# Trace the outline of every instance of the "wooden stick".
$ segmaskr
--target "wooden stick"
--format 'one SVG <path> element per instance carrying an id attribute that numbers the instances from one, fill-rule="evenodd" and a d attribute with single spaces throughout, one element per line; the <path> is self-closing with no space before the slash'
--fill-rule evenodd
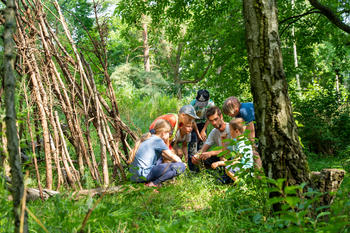
<path id="1" fill-rule="evenodd" d="M 36 170 L 36 174 L 38 185 L 38 186 L 40 193 L 41 199 L 44 200 L 40 178 L 40 175 L 38 167 L 36 155 L 35 146 L 33 135 L 32 128 L 31 128 L 29 111 L 27 111 L 27 123 L 30 136 L 31 140 L 33 157 L 35 169 Z M 27 107 L 28 109 L 29 105 L 30 107 L 27 95 L 26 85 L 27 84 L 23 83 L 24 94 Z"/>

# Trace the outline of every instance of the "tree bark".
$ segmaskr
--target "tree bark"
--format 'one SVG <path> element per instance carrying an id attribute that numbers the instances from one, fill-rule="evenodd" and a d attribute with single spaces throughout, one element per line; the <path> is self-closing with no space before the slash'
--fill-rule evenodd
<path id="1" fill-rule="evenodd" d="M 259 136 L 259 149 L 262 159 L 265 172 L 267 176 L 274 179 L 285 178 L 288 185 L 296 185 L 305 182 L 309 182 L 309 177 L 307 160 L 303 152 L 298 138 L 297 129 L 292 113 L 291 103 L 288 95 L 286 78 L 284 72 L 278 31 L 277 14 L 277 6 L 275 0 L 245 0 L 243 3 L 246 33 L 246 42 L 247 48 L 251 82 L 251 87 L 254 100 L 255 113 L 257 125 L 257 133 Z"/>
<path id="2" fill-rule="evenodd" d="M 15 9 L 15 1 L 13 0 L 6 1 L 4 39 L 4 72 L 5 94 L 5 102 L 6 114 L 5 118 L 6 126 L 6 133 L 8 144 L 8 149 L 10 160 L 12 183 L 13 209 L 14 213 L 15 233 L 20 231 L 20 220 L 22 211 L 21 208 L 21 202 L 24 192 L 24 187 L 22 170 L 20 162 L 19 144 L 18 140 L 16 122 L 15 96 L 16 82 L 14 73 L 15 51 L 13 37 L 16 28 Z M 23 228 L 23 232 L 28 232 L 27 216 L 24 213 Z"/>

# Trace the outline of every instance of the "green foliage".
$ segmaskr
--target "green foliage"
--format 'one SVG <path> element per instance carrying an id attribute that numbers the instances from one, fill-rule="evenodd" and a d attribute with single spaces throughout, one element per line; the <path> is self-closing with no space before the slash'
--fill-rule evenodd
<path id="1" fill-rule="evenodd" d="M 116 95 L 122 119 L 134 130 L 138 131 L 139 134 L 148 132 L 148 126 L 152 123 L 154 119 L 161 115 L 169 113 L 177 113 L 180 108 L 184 105 L 189 103 L 190 101 L 186 99 L 179 100 L 175 97 L 166 95 L 161 92 L 156 92 L 156 87 L 155 89 L 145 93 L 143 88 L 138 89 L 129 83 L 122 88 L 118 88 L 118 91 L 116 91 Z"/>
<path id="2" fill-rule="evenodd" d="M 163 79 L 161 75 L 158 71 L 146 72 L 140 67 L 134 66 L 129 63 L 116 67 L 114 72 L 112 73 L 111 78 L 115 86 L 116 91 L 119 92 L 120 90 L 127 89 L 130 93 L 133 89 L 135 97 L 137 94 L 141 98 L 144 96 L 149 96 L 155 93 L 166 93 L 166 91 L 169 87 L 169 84 Z"/>
<path id="3" fill-rule="evenodd" d="M 337 204 L 331 207 L 327 206 L 319 206 L 319 200 L 324 194 L 310 188 L 305 192 L 304 184 L 296 186 L 284 186 L 285 179 L 274 180 L 268 178 L 264 178 L 270 185 L 269 192 L 273 193 L 273 197 L 268 200 L 268 204 L 272 206 L 278 204 L 280 210 L 275 212 L 268 221 L 268 224 L 274 226 L 276 230 L 280 230 L 284 229 L 285 232 L 342 232 L 340 231 L 348 232 L 350 226 L 348 220 L 344 219 L 349 219 L 349 215 L 344 215 L 344 209 L 342 209 Z M 340 201 L 342 204 L 345 197 L 344 193 L 342 191 L 338 193 L 338 198 L 336 199 L 336 203 Z M 350 210 L 350 200 L 345 203 L 346 208 L 345 212 Z"/>
<path id="4" fill-rule="evenodd" d="M 318 82 L 314 81 L 313 85 L 309 85 L 307 91 L 306 89 L 300 97 L 295 91 L 291 94 L 294 110 L 301 114 L 296 116 L 297 120 L 304 126 L 299 129 L 300 135 L 307 151 L 318 154 L 327 154 L 331 155 L 344 154 L 343 150 L 345 150 L 349 145 L 349 141 L 346 139 L 350 137 L 350 108 L 347 102 L 348 100 L 348 94 L 346 90 L 342 89 L 341 92 L 337 92 L 334 88 L 332 82 L 325 85 L 327 86 L 321 86 Z"/>
<path id="5" fill-rule="evenodd" d="M 5 189 L 5 180 L 2 176 L 3 172 L 1 167 L 0 186 L 0 232 L 13 232 L 14 230 L 14 225 L 9 223 L 13 221 L 13 205 L 9 199 L 9 195 L 10 195 L 9 191 Z"/>

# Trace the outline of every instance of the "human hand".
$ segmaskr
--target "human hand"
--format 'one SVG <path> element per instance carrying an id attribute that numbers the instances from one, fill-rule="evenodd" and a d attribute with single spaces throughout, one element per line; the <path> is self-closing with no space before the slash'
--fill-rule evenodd
<path id="1" fill-rule="evenodd" d="M 193 158 L 191 159 L 193 164 L 198 165 L 200 161 L 200 159 L 198 155 L 197 154 L 191 157 Z"/>
<path id="2" fill-rule="evenodd" d="M 201 135 L 199 134 L 197 135 L 199 140 L 202 141 L 204 141 Z"/>
<path id="3" fill-rule="evenodd" d="M 187 161 L 184 163 L 185 167 L 185 168 L 189 168 L 188 167 Z"/>
<path id="4" fill-rule="evenodd" d="M 201 136 L 200 140 L 204 142 L 206 140 L 207 136 L 205 131 L 201 131 L 200 136 Z"/>
<path id="5" fill-rule="evenodd" d="M 205 160 L 209 158 L 210 156 L 211 158 L 211 156 L 210 152 L 203 152 L 202 154 L 201 152 L 200 158 L 203 160 Z"/>
<path id="6" fill-rule="evenodd" d="M 219 163 L 217 162 L 215 162 L 211 164 L 211 166 L 214 170 L 215 169 L 218 167 Z"/>

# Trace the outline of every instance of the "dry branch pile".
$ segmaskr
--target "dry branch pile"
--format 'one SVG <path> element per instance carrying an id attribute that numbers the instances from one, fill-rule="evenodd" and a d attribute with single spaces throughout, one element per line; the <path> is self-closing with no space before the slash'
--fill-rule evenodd
<path id="1" fill-rule="evenodd" d="M 26 123 L 23 131 L 30 136 L 33 154 L 36 150 L 34 145 L 41 141 L 45 156 L 46 172 L 46 189 L 53 189 L 53 184 L 57 184 L 57 190 L 63 183 L 76 189 L 82 189 L 81 179 L 87 169 L 97 184 L 110 185 L 110 179 L 125 179 L 123 164 L 128 158 L 129 142 L 136 139 L 136 135 L 120 119 L 115 96 L 107 69 L 107 55 L 103 27 L 97 24 L 100 35 L 100 41 L 92 41 L 98 58 L 106 86 L 106 93 L 102 96 L 97 89 L 91 68 L 77 48 L 62 13 L 57 1 L 52 2 L 33 0 L 16 0 L 17 13 L 16 17 L 18 30 L 14 39 L 17 47 L 17 58 L 16 69 L 25 81 L 21 83 L 25 102 L 23 107 L 32 110 L 26 117 Z M 57 19 L 54 23 L 48 22 L 48 15 Z M 40 179 L 36 160 L 34 156 L 38 180 Z M 113 173 L 111 174 L 109 167 L 113 167 Z M 57 177 L 57 181 L 53 183 L 53 177 Z M 108 167 L 109 163 L 114 165 Z M 74 147 L 74 152 L 70 151 Z"/>

